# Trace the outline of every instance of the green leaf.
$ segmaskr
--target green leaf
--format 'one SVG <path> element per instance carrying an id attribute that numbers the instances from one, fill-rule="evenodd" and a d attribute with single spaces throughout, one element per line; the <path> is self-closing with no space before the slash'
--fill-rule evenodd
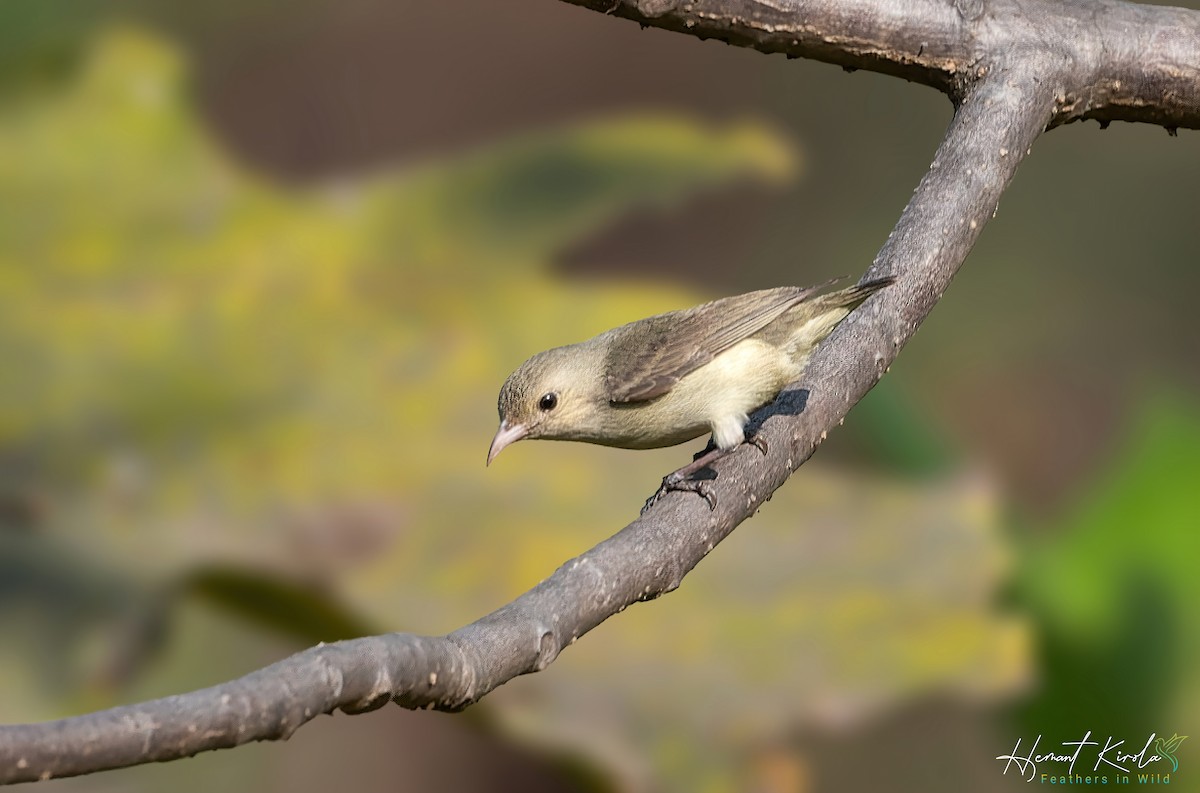
<path id="1" fill-rule="evenodd" d="M 1200 690 L 1185 682 L 1188 671 L 1200 666 L 1200 624 L 1193 605 L 1200 601 L 1200 580 L 1194 572 L 1200 553 L 1200 505 L 1194 497 L 1195 482 L 1200 481 L 1200 418 L 1190 402 L 1165 396 L 1148 404 L 1131 427 L 1129 441 L 1085 496 L 1077 512 L 1044 541 L 1030 543 L 1018 588 L 1018 601 L 1034 614 L 1042 629 L 1044 679 L 1040 695 L 1031 702 L 1022 718 L 1036 729 L 1111 729 L 1120 733 L 1156 730 L 1163 719 L 1185 711 L 1186 703 L 1200 703 Z"/>
<path id="2" fill-rule="evenodd" d="M 211 564 L 190 571 L 175 585 L 179 596 L 192 597 L 259 626 L 281 633 L 304 644 L 335 641 L 379 634 L 385 631 L 368 623 L 339 603 L 337 597 L 325 587 L 309 585 L 267 572 L 259 568 L 240 568 Z"/>
<path id="3" fill-rule="evenodd" d="M 426 251 L 442 246 L 486 251 L 488 257 L 504 259 L 508 268 L 522 261 L 544 265 L 563 247 L 599 229 L 623 213 L 662 209 L 680 204 L 689 194 L 748 178 L 776 182 L 791 179 L 796 169 L 795 155 L 783 140 L 759 123 L 747 121 L 721 126 L 701 125 L 683 116 L 646 115 L 611 119 L 530 134 L 458 160 L 425 168 L 399 187 L 395 206 L 386 209 L 390 223 L 403 218 L 398 230 L 407 236 L 415 233 Z"/>
<path id="4" fill-rule="evenodd" d="M 0 100 L 9 100 L 15 95 L 29 96 L 49 86 L 57 87 L 74 74 L 82 54 L 86 49 L 86 40 L 101 14 L 111 13 L 111 8 L 101 8 L 120 4 L 114 3 L 99 4 L 82 0 L 71 2 L 39 0 L 6 0 L 0 7 Z"/>

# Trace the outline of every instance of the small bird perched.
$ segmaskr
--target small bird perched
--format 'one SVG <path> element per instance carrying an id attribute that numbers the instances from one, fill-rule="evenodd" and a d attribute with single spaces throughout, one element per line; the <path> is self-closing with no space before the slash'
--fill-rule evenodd
<path id="1" fill-rule="evenodd" d="M 748 414 L 774 400 L 783 388 L 799 377 L 816 346 L 859 304 L 894 280 L 890 276 L 815 297 L 829 282 L 810 288 L 783 287 L 742 294 L 632 322 L 579 343 L 551 349 L 532 356 L 506 379 L 498 399 L 500 425 L 488 451 L 488 465 L 506 447 L 522 439 L 573 440 L 631 449 L 647 449 L 675 445 L 711 432 L 713 449 L 664 479 L 663 486 L 647 506 L 671 488 L 700 492 L 714 508 L 716 502 L 700 483 L 689 481 L 688 476 L 744 442 Z"/>

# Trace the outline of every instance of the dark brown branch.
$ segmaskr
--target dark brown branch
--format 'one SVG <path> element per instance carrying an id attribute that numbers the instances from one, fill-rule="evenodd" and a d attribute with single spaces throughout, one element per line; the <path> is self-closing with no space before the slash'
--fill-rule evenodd
<path id="1" fill-rule="evenodd" d="M 940 0 L 743 0 L 617 0 L 565 0 L 571 3 L 664 29 L 687 33 L 703 39 L 712 38 L 769 53 L 784 53 L 793 58 L 809 58 L 847 67 L 877 71 L 935 87 L 948 93 L 956 90 L 960 73 L 982 55 L 955 3 Z"/>
<path id="2" fill-rule="evenodd" d="M 362 712 L 393 701 L 407 708 L 462 709 L 517 675 L 542 670 L 580 636 L 629 605 L 671 591 L 710 550 L 763 504 L 879 379 L 949 285 L 1036 137 L 1048 127 L 1084 118 L 1143 121 L 1174 127 L 1200 127 L 1200 14 L 1174 9 L 1133 6 L 1110 0 L 958 0 L 952 2 L 872 0 L 625 0 L 574 0 L 578 4 L 674 30 L 905 77 L 936 87 L 950 95 L 957 110 L 934 161 L 865 277 L 893 274 L 898 281 L 853 313 L 817 352 L 802 380 L 758 416 L 770 454 L 746 448 L 717 463 L 716 510 L 689 494 L 669 494 L 651 511 L 493 614 L 442 638 L 395 634 L 319 646 L 234 681 L 192 693 L 49 723 L 0 727 L 0 783 L 36 780 L 171 759 L 254 741 L 285 738 L 316 715 L 333 711 Z"/>
<path id="3" fill-rule="evenodd" d="M 1053 57 L 1061 68 L 1053 126 L 1081 119 L 1137 121 L 1175 128 L 1200 128 L 1200 13 L 1185 9 L 1142 5 L 1113 0 L 788 0 L 565 0 L 571 3 L 652 26 L 757 49 L 894 75 L 942 90 L 957 104 L 990 69 L 1020 66 L 1029 59 Z"/>

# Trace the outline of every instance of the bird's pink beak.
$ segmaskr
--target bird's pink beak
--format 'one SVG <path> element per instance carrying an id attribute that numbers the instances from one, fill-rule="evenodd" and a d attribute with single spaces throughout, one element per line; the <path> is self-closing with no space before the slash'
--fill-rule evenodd
<path id="1" fill-rule="evenodd" d="M 488 451 L 487 464 L 489 465 L 500 452 L 509 445 L 526 437 L 529 431 L 524 425 L 518 424 L 510 426 L 507 421 L 502 421 Z"/>

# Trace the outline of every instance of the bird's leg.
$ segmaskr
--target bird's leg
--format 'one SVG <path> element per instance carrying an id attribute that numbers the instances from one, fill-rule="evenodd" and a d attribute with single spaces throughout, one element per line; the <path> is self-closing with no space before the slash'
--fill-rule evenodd
<path id="1" fill-rule="evenodd" d="M 642 509 L 643 514 L 669 491 L 684 491 L 696 493 L 706 500 L 711 510 L 715 510 L 716 498 L 712 488 L 710 479 L 697 480 L 690 477 L 695 473 L 737 449 L 740 445 L 739 441 L 754 445 L 765 456 L 769 450 L 765 436 L 759 430 L 749 436 L 743 435 L 743 427 L 746 420 L 745 415 L 735 419 L 732 432 L 737 433 L 730 439 L 734 443 L 723 450 L 717 443 L 719 428 L 714 427 L 714 433 L 705 449 L 695 455 L 692 462 L 671 473 L 664 478 L 660 487 L 646 502 Z"/>
<path id="2" fill-rule="evenodd" d="M 706 446 L 702 449 L 693 455 L 693 461 L 697 461 L 717 448 L 714 440 L 710 437 Z"/>
<path id="3" fill-rule="evenodd" d="M 695 456 L 692 462 L 667 475 L 664 479 L 664 484 L 676 485 L 688 479 L 694 473 L 706 467 L 711 463 L 730 453 L 734 449 L 723 450 L 714 446 Z"/>

